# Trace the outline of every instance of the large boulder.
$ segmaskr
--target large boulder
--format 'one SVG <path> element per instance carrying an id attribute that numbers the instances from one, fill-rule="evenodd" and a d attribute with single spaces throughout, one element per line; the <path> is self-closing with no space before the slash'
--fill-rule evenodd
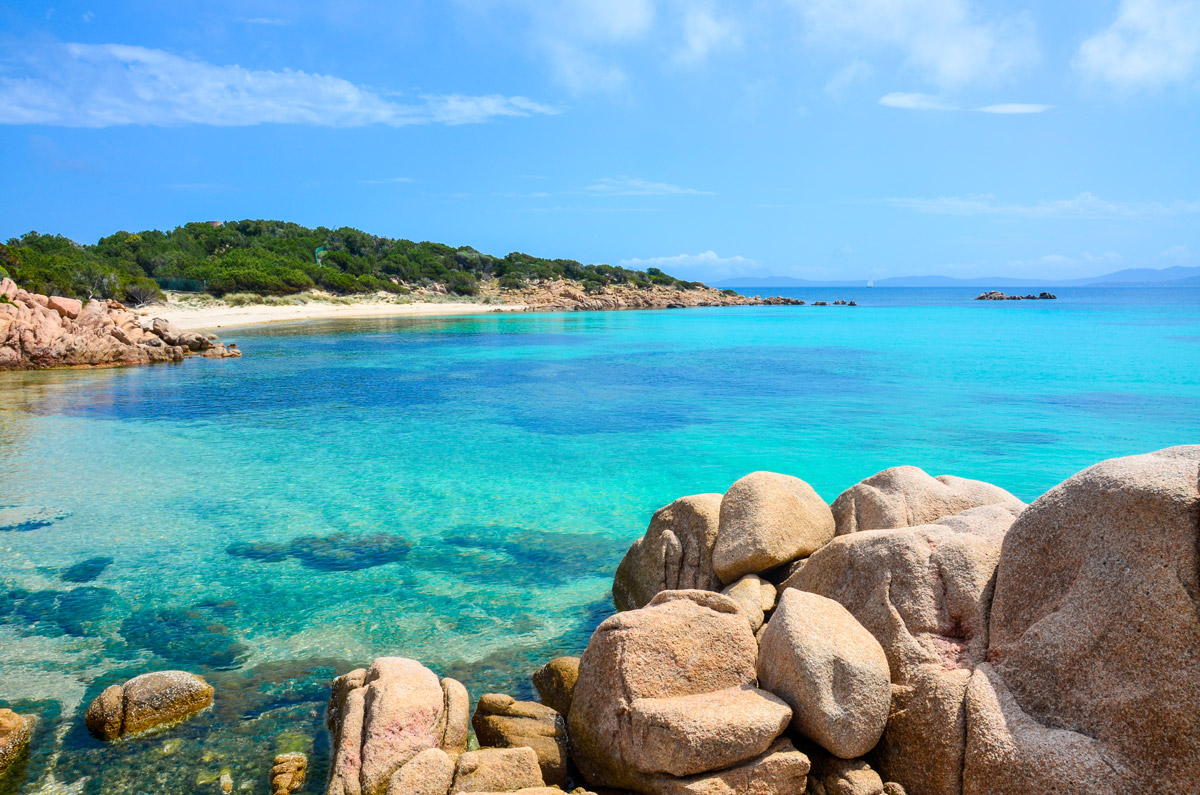
<path id="1" fill-rule="evenodd" d="M 780 738 L 762 754 L 735 766 L 718 771 L 682 778 L 659 776 L 654 779 L 655 792 L 661 795 L 796 795 L 805 791 L 810 762 L 806 755 L 797 750 L 787 738 Z"/>
<path id="2" fill-rule="evenodd" d="M 122 684 L 108 687 L 89 705 L 85 715 L 85 726 L 99 739 L 110 740 L 177 722 L 208 707 L 213 701 L 213 689 L 202 677 L 183 671 L 161 671 L 139 675 Z"/>
<path id="3" fill-rule="evenodd" d="M 394 773 L 388 784 L 386 795 L 447 795 L 452 785 L 456 766 L 455 762 L 446 752 L 439 748 L 430 748 L 419 753 Z"/>
<path id="4" fill-rule="evenodd" d="M 329 795 L 383 795 L 394 774 L 424 750 L 435 748 L 454 754 L 460 753 L 466 746 L 468 711 L 465 688 L 453 679 L 442 679 L 416 661 L 407 658 L 383 657 L 375 660 L 369 670 L 358 669 L 337 678 L 333 684 L 327 719 L 333 742 Z"/>
<path id="5" fill-rule="evenodd" d="M 838 536 L 865 530 L 902 528 L 927 524 L 978 506 L 1000 504 L 1021 508 L 1023 503 L 1007 491 L 989 483 L 946 475 L 932 477 L 919 468 L 912 466 L 900 466 L 884 470 L 844 491 L 833 503 L 832 510 Z"/>
<path id="6" fill-rule="evenodd" d="M 480 746 L 502 748 L 529 747 L 536 752 L 544 783 L 565 787 L 567 783 L 567 771 L 568 751 L 565 719 L 553 708 L 534 702 L 520 702 L 506 694 L 486 694 L 481 697 L 471 722 Z"/>
<path id="7" fill-rule="evenodd" d="M 997 573 L 989 627 L 988 666 L 980 666 L 972 680 L 967 699 L 967 753 L 963 776 L 964 793 L 1012 793 L 1051 789 L 1060 792 L 1194 792 L 1200 777 L 1200 516 L 1200 445 L 1102 462 L 1056 486 L 1028 507 L 1005 536 Z"/>
<path id="8" fill-rule="evenodd" d="M 985 659 L 987 648 L 987 619 L 994 575 L 1004 535 L 1016 516 L 1011 506 L 994 505 L 977 508 L 920 527 L 858 532 L 838 537 L 816 553 L 782 586 L 811 592 L 838 601 L 878 640 L 887 657 L 892 683 L 891 711 L 883 737 L 871 754 L 871 762 L 885 778 L 901 783 L 911 791 L 939 795 L 955 795 L 960 791 L 965 739 L 964 695 L 974 667 Z"/>
<path id="9" fill-rule="evenodd" d="M 839 758 L 854 758 L 871 751 L 882 734 L 888 718 L 891 693 L 888 662 L 880 643 L 838 602 L 816 594 L 790 589 L 784 592 L 773 615 L 762 634 L 757 669 L 761 686 L 783 698 L 793 708 L 792 727 Z"/>
<path id="10" fill-rule="evenodd" d="M 4 774 L 22 755 L 29 743 L 32 731 L 32 719 L 16 713 L 10 709 L 0 709 L 0 777 Z"/>
<path id="11" fill-rule="evenodd" d="M 564 656 L 552 659 L 533 674 L 532 679 L 542 703 L 552 708 L 565 717 L 569 714 L 572 697 L 578 677 L 579 657 Z"/>
<path id="12" fill-rule="evenodd" d="M 72 319 L 78 318 L 83 308 L 82 302 L 78 300 L 59 296 L 49 296 L 47 302 L 47 308 L 58 313 L 61 317 Z"/>
<path id="13" fill-rule="evenodd" d="M 693 589 L 706 590 L 720 590 L 721 582 L 713 571 L 712 550 L 717 537 L 722 496 L 718 494 L 702 494 L 680 498 L 655 512 L 646 533 L 632 545 L 619 565 L 613 583 L 614 603 L 618 610 L 631 610 L 646 606 L 660 591 Z"/>
<path id="14" fill-rule="evenodd" d="M 829 507 L 806 482 L 794 477 L 768 472 L 754 472 L 735 482 L 721 499 L 719 531 L 712 552 L 713 568 L 722 582 L 728 584 L 747 574 L 760 573 L 814 552 L 834 537 L 835 524 Z"/>
<path id="15" fill-rule="evenodd" d="M 598 787 L 629 789 L 651 794 L 676 791 L 689 776 L 724 770 L 768 753 L 787 723 L 790 711 L 777 698 L 756 689 L 757 644 L 742 611 L 730 598 L 714 592 L 691 590 L 661 592 L 646 608 L 615 614 L 598 626 L 582 656 L 569 718 L 573 759 L 589 783 Z"/>

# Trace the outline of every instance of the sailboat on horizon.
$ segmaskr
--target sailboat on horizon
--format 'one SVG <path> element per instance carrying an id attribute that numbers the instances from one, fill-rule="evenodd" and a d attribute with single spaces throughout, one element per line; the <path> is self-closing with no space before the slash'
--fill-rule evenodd
<path id="1" fill-rule="evenodd" d="M 874 283 L 873 278 L 869 277 L 867 282 L 866 287 L 871 288 L 875 287 Z"/>

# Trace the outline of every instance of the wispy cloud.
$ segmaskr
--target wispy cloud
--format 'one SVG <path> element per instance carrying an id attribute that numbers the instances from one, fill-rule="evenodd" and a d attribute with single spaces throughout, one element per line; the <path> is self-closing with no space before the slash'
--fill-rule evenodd
<path id="1" fill-rule="evenodd" d="M 964 197 L 917 198 L 889 198 L 882 201 L 886 204 L 928 214 L 968 216 L 966 215 L 990 215 L 1029 218 L 1095 218 L 1164 216 L 1200 213 L 1200 201 L 1142 202 L 1125 202 L 1105 200 L 1089 192 L 1084 192 L 1073 198 L 1057 200 L 1045 200 L 1031 204 L 1009 204 L 998 202 L 993 195 L 976 195 Z"/>
<path id="2" fill-rule="evenodd" d="M 402 104 L 340 78 L 291 70 L 269 71 L 217 65 L 155 49 L 122 45 L 67 44 L 30 52 L 23 76 L 0 76 L 0 123 L 78 127 L 211 125 L 216 126 L 246 126 L 269 123 L 348 127 L 378 124 L 392 126 L 433 123 L 454 124 L 476 123 L 500 117 L 553 114 L 556 109 L 524 97 L 444 95 L 422 95 L 417 102 Z"/>
<path id="3" fill-rule="evenodd" d="M 790 0 L 805 16 L 810 40 L 817 46 L 843 48 L 858 53 L 881 46 L 893 48 L 903 54 L 909 68 L 931 82 L 944 87 L 960 86 L 977 81 L 989 80 L 1012 71 L 1037 59 L 1038 53 L 1030 22 L 1022 17 L 991 20 L 983 18 L 970 0 Z"/>
<path id="4" fill-rule="evenodd" d="M 975 109 L 980 112 L 1005 115 L 1016 115 L 1035 114 L 1044 112 L 1053 108 L 1051 105 L 1026 103 L 1003 103 L 985 106 Z"/>
<path id="5" fill-rule="evenodd" d="M 401 184 L 414 182 L 413 178 L 407 177 L 390 177 L 388 178 L 380 178 L 359 180 L 359 184 L 372 185 Z"/>
<path id="6" fill-rule="evenodd" d="M 892 92 L 884 96 L 879 100 L 879 104 L 888 107 L 910 110 L 922 110 L 943 111 L 958 110 L 955 106 L 950 105 L 935 97 L 927 94 L 915 93 Z"/>
<path id="7" fill-rule="evenodd" d="M 688 254 L 643 258 L 633 258 L 621 260 L 618 264 L 623 267 L 640 270 L 655 267 L 678 277 L 712 280 L 744 275 L 761 269 L 756 261 L 741 256 L 721 257 L 712 249 L 699 254 Z"/>
<path id="8" fill-rule="evenodd" d="M 837 95 L 852 85 L 870 77 L 874 71 L 870 64 L 863 60 L 856 58 L 839 70 L 826 84 L 825 89 L 828 94 Z"/>
<path id="9" fill-rule="evenodd" d="M 706 191 L 689 188 L 663 182 L 654 182 L 639 178 L 623 176 L 612 178 L 603 178 L 588 186 L 584 190 L 594 195 L 621 196 L 697 195 L 712 195 L 711 191 Z"/>
<path id="10" fill-rule="evenodd" d="M 1151 88 L 1192 79 L 1200 67 L 1200 3 L 1196 0 L 1122 0 L 1115 21 L 1106 29 L 1088 38 L 1080 45 L 1074 66 L 1088 78 L 1106 82 L 1125 90 L 1143 87 Z"/>
<path id="11" fill-rule="evenodd" d="M 677 63 L 690 66 L 703 62 L 714 51 L 739 47 L 742 43 L 740 23 L 733 16 L 719 16 L 712 7 L 698 4 L 684 10 L 682 21 L 682 42 L 675 52 L 674 59 Z"/>

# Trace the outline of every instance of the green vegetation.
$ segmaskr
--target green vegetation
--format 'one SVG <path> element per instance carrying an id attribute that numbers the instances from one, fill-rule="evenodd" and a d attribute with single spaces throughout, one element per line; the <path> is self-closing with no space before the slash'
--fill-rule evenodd
<path id="1" fill-rule="evenodd" d="M 197 285 L 213 295 L 244 294 L 279 297 L 318 288 L 339 295 L 384 291 L 404 295 L 414 287 L 439 284 L 457 295 L 478 295 L 481 282 L 497 279 L 502 290 L 522 289 L 532 280 L 566 279 L 581 283 L 586 291 L 596 291 L 610 285 L 699 287 L 701 283 L 680 281 L 656 268 L 639 271 L 606 265 L 585 265 L 572 260 L 548 260 L 516 252 L 500 258 L 480 253 L 472 248 L 378 237 L 353 229 L 313 229 L 278 221 L 248 220 L 221 224 L 190 223 L 170 231 L 117 232 L 92 245 L 81 245 L 61 236 L 29 233 L 0 246 L 0 275 L 5 271 L 25 290 L 81 298 L 112 298 L 140 305 L 161 298 L 160 284 L 167 288 L 184 283 Z"/>

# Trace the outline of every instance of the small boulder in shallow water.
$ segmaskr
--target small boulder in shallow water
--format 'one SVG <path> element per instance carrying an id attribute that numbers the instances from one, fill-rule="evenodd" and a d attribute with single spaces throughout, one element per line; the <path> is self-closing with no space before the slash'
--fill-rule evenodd
<path id="1" fill-rule="evenodd" d="M 0 709 L 0 777 L 4 774 L 22 754 L 29 743 L 32 730 L 32 719 L 19 715 L 9 709 Z"/>
<path id="2" fill-rule="evenodd" d="M 306 755 L 302 753 L 288 753 L 277 755 L 274 759 L 269 780 L 272 795 L 290 795 L 300 789 L 303 785 L 305 780 L 308 760 Z"/>
<path id="3" fill-rule="evenodd" d="M 209 706 L 213 698 L 213 688 L 201 677 L 184 671 L 160 671 L 137 676 L 122 685 L 114 685 L 104 690 L 90 705 L 85 716 L 85 724 L 92 733 L 101 739 L 111 740 L 181 720 Z"/>

